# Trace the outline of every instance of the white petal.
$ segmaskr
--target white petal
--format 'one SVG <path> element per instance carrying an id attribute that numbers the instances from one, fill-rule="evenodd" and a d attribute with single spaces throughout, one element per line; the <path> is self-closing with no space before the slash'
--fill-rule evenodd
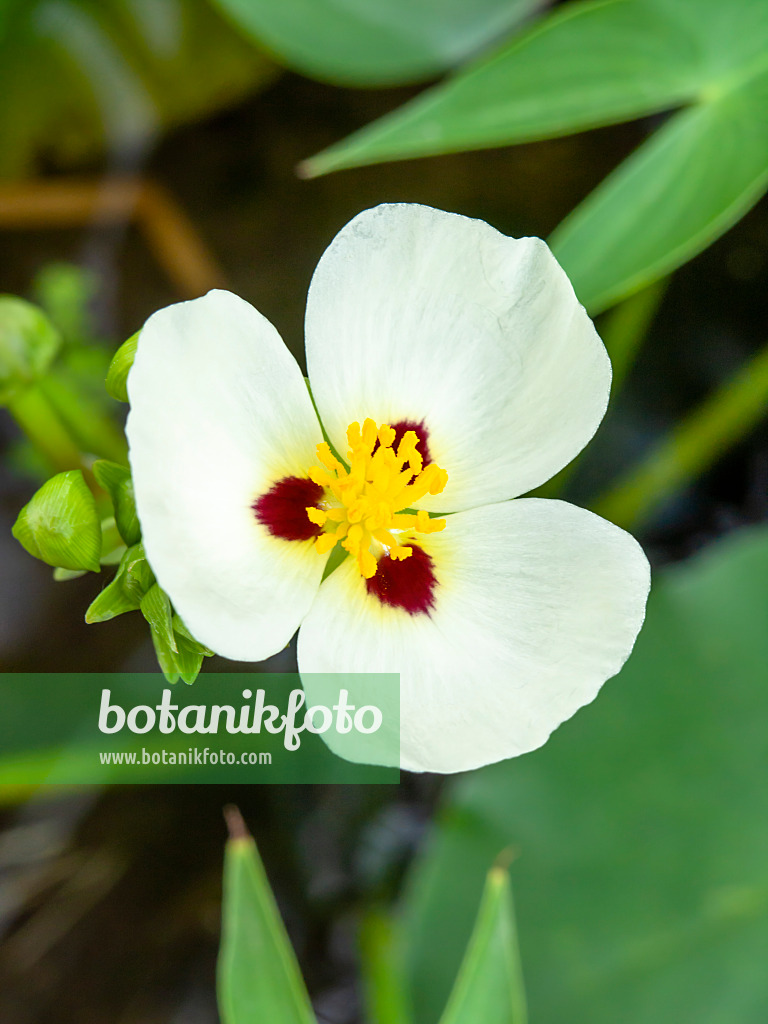
<path id="1" fill-rule="evenodd" d="M 300 369 L 271 324 L 248 303 L 225 291 L 213 291 L 202 298 L 168 307 L 154 314 L 143 328 L 128 385 L 131 408 L 126 428 L 138 510 L 147 556 L 158 580 L 192 633 L 217 653 L 239 660 L 262 660 L 288 643 L 317 592 L 325 559 L 314 552 L 310 542 L 278 540 L 256 521 L 251 505 L 278 479 L 293 475 L 305 476 L 321 433 Z"/>
<path id="2" fill-rule="evenodd" d="M 444 532 L 426 537 L 423 546 L 432 556 L 438 583 L 431 615 L 413 615 L 381 605 L 348 561 L 325 581 L 299 633 L 299 665 L 301 672 L 400 672 L 401 685 L 401 758 L 404 769 L 448 772 L 466 770 L 530 751 L 542 745 L 554 729 L 595 697 L 604 681 L 616 673 L 629 655 L 643 620 L 649 585 L 649 566 L 641 548 L 629 534 L 583 509 L 555 500 L 522 499 L 451 515 Z"/>
<path id="3" fill-rule="evenodd" d="M 314 398 L 325 427 L 337 449 L 346 452 L 344 436 L 348 423 L 370 417 L 378 422 L 425 421 L 433 460 L 450 474 L 442 495 L 425 499 L 421 506 L 438 511 L 458 510 L 513 497 L 540 485 L 575 457 L 596 431 L 607 405 L 611 374 L 607 353 L 565 275 L 544 242 L 536 238 L 512 239 L 483 222 L 417 205 L 383 205 L 361 213 L 341 231 L 319 261 L 309 292 L 306 321 L 307 360 Z"/>

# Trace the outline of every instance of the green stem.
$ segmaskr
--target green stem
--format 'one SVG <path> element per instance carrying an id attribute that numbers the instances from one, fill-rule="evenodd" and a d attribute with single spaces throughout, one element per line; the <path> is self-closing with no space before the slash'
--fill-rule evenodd
<path id="1" fill-rule="evenodd" d="M 657 312 L 666 290 L 669 278 L 658 281 L 631 296 L 606 313 L 600 324 L 600 333 L 611 360 L 612 374 L 611 401 L 615 401 L 631 368 Z M 578 455 L 572 462 L 536 491 L 536 496 L 552 498 L 562 494 L 579 463 Z"/>
<path id="2" fill-rule="evenodd" d="M 79 448 L 41 388 L 37 385 L 32 385 L 7 403 L 8 410 L 31 442 L 48 461 L 56 472 L 82 468 L 83 464 Z"/>
<path id="3" fill-rule="evenodd" d="M 58 378 L 54 373 L 50 373 L 40 384 L 45 395 L 80 447 L 91 454 L 122 464 L 127 462 L 127 446 L 123 432 L 100 408 L 94 400 L 78 393 L 69 383 Z"/>
<path id="4" fill-rule="evenodd" d="M 768 410 L 768 345 L 733 377 L 684 420 L 638 464 L 592 506 L 595 512 L 621 526 L 636 526 L 646 520 L 663 502 L 710 466 L 760 421 Z"/>
<path id="5" fill-rule="evenodd" d="M 631 296 L 616 306 L 603 317 L 600 327 L 600 332 L 611 360 L 613 370 L 612 395 L 614 399 L 620 390 L 653 321 L 666 291 L 669 278 L 657 281 Z"/>

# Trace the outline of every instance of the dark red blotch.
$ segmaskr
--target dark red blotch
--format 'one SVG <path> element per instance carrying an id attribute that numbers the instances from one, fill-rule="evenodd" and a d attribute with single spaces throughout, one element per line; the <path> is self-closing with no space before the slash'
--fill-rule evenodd
<path id="1" fill-rule="evenodd" d="M 322 532 L 321 528 L 309 520 L 306 511 L 307 506 L 316 506 L 323 495 L 323 487 L 307 478 L 292 476 L 278 481 L 270 490 L 256 500 L 252 507 L 257 520 L 265 526 L 271 534 L 282 539 L 303 541 L 315 538 Z"/>
<path id="2" fill-rule="evenodd" d="M 419 422 L 408 420 L 402 420 L 390 425 L 395 432 L 395 437 L 392 447 L 396 453 L 399 444 L 406 432 L 413 430 L 418 436 L 417 451 L 421 454 L 424 466 L 428 465 L 432 460 L 430 454 L 428 443 L 428 431 L 423 421 Z M 375 452 L 379 446 L 378 439 L 374 445 L 373 451 Z"/>
<path id="3" fill-rule="evenodd" d="M 385 605 L 402 609 L 412 615 L 430 612 L 435 603 L 434 593 L 437 583 L 433 568 L 433 559 L 419 545 L 409 545 L 413 553 L 404 560 L 396 560 L 386 556 L 379 560 L 376 574 L 371 578 L 366 580 L 367 591 Z"/>

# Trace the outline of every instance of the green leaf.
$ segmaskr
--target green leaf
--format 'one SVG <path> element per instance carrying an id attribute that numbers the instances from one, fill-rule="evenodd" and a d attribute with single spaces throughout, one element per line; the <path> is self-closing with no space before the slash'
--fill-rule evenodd
<path id="1" fill-rule="evenodd" d="M 597 0 L 593 3 L 567 4 L 491 55 L 303 164 L 305 171 L 312 176 L 343 168 L 388 160 L 424 156 L 554 137 L 679 106 L 695 97 L 703 79 L 702 56 L 692 45 L 682 24 L 662 17 L 658 3 Z"/>
<path id="2" fill-rule="evenodd" d="M 143 597 L 155 582 L 154 577 L 148 564 L 141 543 L 127 549 L 123 555 L 114 578 L 89 606 L 85 616 L 86 622 L 91 623 L 106 621 L 126 612 L 140 609 Z"/>
<path id="3" fill-rule="evenodd" d="M 761 0 L 737 0 L 728 6 L 717 0 L 601 0 L 563 6 L 522 38 L 302 165 L 307 176 L 376 162 L 554 137 L 684 106 L 580 206 L 553 236 L 553 247 L 570 275 L 581 301 L 594 313 L 676 268 L 713 241 L 744 214 L 768 188 L 768 143 L 763 129 L 768 90 L 768 6 Z"/>
<path id="4" fill-rule="evenodd" d="M 211 6 L 198 0 L 165 0 L 162 4 L 139 0 L 4 0 L 0 32 L 0 173 L 3 177 L 33 175 L 43 152 L 58 166 L 95 159 L 101 149 L 114 152 L 145 143 L 161 128 L 196 119 L 210 111 L 227 106 L 273 76 L 272 64 L 237 34 Z"/>
<path id="5" fill-rule="evenodd" d="M 156 582 L 142 598 L 140 606 L 142 613 L 152 628 L 153 636 L 156 632 L 167 647 L 175 654 L 178 650 L 173 628 L 171 603 L 168 597 Z"/>
<path id="6" fill-rule="evenodd" d="M 114 508 L 117 527 L 125 543 L 130 546 L 138 543 L 141 537 L 141 530 L 137 514 L 134 490 L 130 470 L 113 462 L 106 460 L 98 460 L 92 465 L 93 472 L 99 484 L 110 496 Z"/>
<path id="7" fill-rule="evenodd" d="M 0 404 L 6 404 L 44 375 L 61 347 L 61 336 L 42 311 L 24 300 L 8 295 L 0 295 Z"/>
<path id="8" fill-rule="evenodd" d="M 402 944 L 397 924 L 392 914 L 374 907 L 366 913 L 361 924 L 359 941 L 365 1009 L 365 1019 L 371 1024 L 413 1024 L 405 968 L 402 959 Z"/>
<path id="9" fill-rule="evenodd" d="M 768 640 L 768 527 L 731 535 L 689 562 L 656 574 L 646 622 L 633 654 L 618 677 L 608 683 L 595 702 L 557 730 L 541 750 L 464 776 L 451 789 L 406 890 L 407 948 L 417 1019 L 426 1024 L 437 1022 L 469 935 L 487 864 L 499 848 L 513 844 L 520 854 L 515 866 L 517 913 L 531 1019 L 540 1024 L 587 1021 L 591 1024 L 645 1024 L 682 1020 L 705 1024 L 763 1024 L 768 997 L 768 975 L 763 968 L 768 937 L 768 790 L 765 786 Z"/>
<path id="10" fill-rule="evenodd" d="M 424 79 L 456 64 L 502 36 L 537 8 L 539 0 L 389 0 L 388 4 L 375 0 L 280 0 L 217 0 L 218 6 L 244 30 L 295 71 L 343 85 L 383 85 Z"/>
<path id="11" fill-rule="evenodd" d="M 101 525 L 93 496 L 86 484 L 80 470 L 72 470 L 55 476 L 44 484 L 20 513 L 12 530 L 13 535 L 29 553 L 55 567 L 66 569 L 99 572 L 102 541 Z"/>
<path id="12" fill-rule="evenodd" d="M 579 297 L 594 313 L 670 272 L 710 244 L 752 207 L 768 187 L 768 133 L 759 128 L 768 105 L 768 70 L 741 90 L 733 90 L 675 116 L 596 190 L 563 223 L 551 238 L 551 247 L 569 275 Z"/>
<path id="13" fill-rule="evenodd" d="M 497 866 L 489 873 L 472 937 L 440 1024 L 476 1024 L 481 1021 L 485 1024 L 526 1024 L 527 1014 L 508 870 Z"/>
<path id="14" fill-rule="evenodd" d="M 109 367 L 106 379 L 106 390 L 116 400 L 128 403 L 127 379 L 136 354 L 140 332 L 137 332 L 120 346 L 115 354 Z"/>
<path id="15" fill-rule="evenodd" d="M 316 1024 L 301 973 L 282 922 L 253 839 L 247 832 L 238 812 L 231 809 L 227 815 L 231 836 L 226 849 L 224 871 L 222 919 L 222 940 L 218 964 L 218 1000 L 222 1024 L 254 1024 L 261 1021 L 271 1024 Z"/>

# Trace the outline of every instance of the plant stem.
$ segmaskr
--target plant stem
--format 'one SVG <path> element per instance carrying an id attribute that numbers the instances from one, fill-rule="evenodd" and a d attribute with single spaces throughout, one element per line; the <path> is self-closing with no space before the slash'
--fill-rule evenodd
<path id="1" fill-rule="evenodd" d="M 654 319 L 666 291 L 669 279 L 665 278 L 653 283 L 644 289 L 632 295 L 605 314 L 600 325 L 600 332 L 611 360 L 613 370 L 612 395 L 614 399 L 619 392 Z"/>
<path id="2" fill-rule="evenodd" d="M 636 526 L 644 521 L 668 498 L 709 467 L 731 446 L 751 430 L 768 411 L 768 346 L 766 346 L 696 410 L 679 424 L 639 463 L 592 506 L 594 511 L 621 526 Z"/>
<path id="3" fill-rule="evenodd" d="M 33 444 L 48 461 L 56 472 L 82 468 L 83 464 L 79 448 L 41 388 L 37 385 L 32 385 L 7 403 L 8 410 L 22 430 Z"/>
<path id="4" fill-rule="evenodd" d="M 40 386 L 51 405 L 80 447 L 91 454 L 123 464 L 127 461 L 127 446 L 123 432 L 108 416 L 104 414 L 94 400 L 77 393 L 70 384 L 51 373 L 41 382 Z"/>
<path id="5" fill-rule="evenodd" d="M 600 334 L 610 357 L 613 371 L 611 393 L 611 402 L 615 401 L 631 368 L 657 312 L 666 290 L 669 278 L 660 280 L 631 296 L 606 313 L 600 323 Z M 537 496 L 552 498 L 561 496 L 579 463 L 578 456 L 535 492 Z"/>

